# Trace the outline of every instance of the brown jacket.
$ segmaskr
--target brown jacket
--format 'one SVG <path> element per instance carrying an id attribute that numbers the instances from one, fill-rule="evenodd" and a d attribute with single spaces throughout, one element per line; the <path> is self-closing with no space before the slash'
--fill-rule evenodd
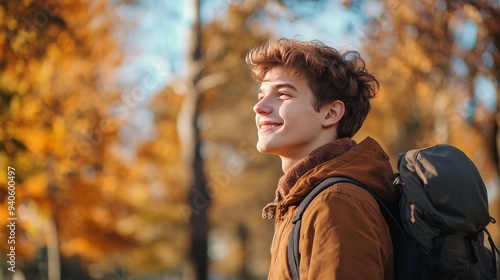
<path id="1" fill-rule="evenodd" d="M 300 280 L 343 279 L 393 279 L 393 254 L 389 231 L 377 203 L 367 191 L 348 183 L 339 183 L 320 193 L 311 203 L 305 212 L 302 221 L 301 234 L 299 246 L 300 260 Z M 287 263 L 288 238 L 291 231 L 291 220 L 295 213 L 299 204 L 309 192 L 325 178 L 333 176 L 342 176 L 356 180 L 371 189 L 386 203 L 394 203 L 396 196 L 389 187 L 394 175 L 386 154 L 375 140 L 368 138 L 356 145 L 354 141 L 346 138 L 337 140 L 318 149 L 287 172 L 280 181 L 277 193 L 277 201 L 264 209 L 264 215 L 275 217 L 275 231 L 271 249 L 271 263 L 268 279 L 275 280 L 291 279 Z"/>

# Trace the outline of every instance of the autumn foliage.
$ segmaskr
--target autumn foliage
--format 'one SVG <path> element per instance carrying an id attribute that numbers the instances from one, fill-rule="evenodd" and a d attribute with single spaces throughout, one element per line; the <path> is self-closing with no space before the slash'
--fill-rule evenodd
<path id="1" fill-rule="evenodd" d="M 260 209 L 274 197 L 275 185 L 281 173 L 278 159 L 258 153 L 254 148 L 256 137 L 252 108 L 257 89 L 244 65 L 245 52 L 274 34 L 262 24 L 281 19 L 277 8 L 297 7 L 299 1 L 245 1 L 240 5 L 219 5 L 217 15 L 200 23 L 198 58 L 186 60 L 187 73 L 177 73 L 146 103 L 140 92 L 127 88 L 120 74 L 126 58 L 126 36 L 119 32 L 138 24 L 119 12 L 120 7 L 138 5 L 141 1 L 26 0 L 0 2 L 0 221 L 2 225 L 16 216 L 16 270 L 22 271 L 27 279 L 107 279 L 154 275 L 192 279 L 193 265 L 188 261 L 193 233 L 192 218 L 202 207 L 208 215 L 208 252 L 197 252 L 208 256 L 210 275 L 243 279 L 265 278 L 269 264 L 269 250 L 273 224 L 260 219 Z M 366 5 L 378 5 L 375 13 L 367 13 L 360 52 L 366 55 L 367 67 L 375 72 L 382 86 L 366 122 L 355 140 L 371 135 L 382 143 L 394 163 L 399 152 L 438 143 L 449 143 L 463 149 L 477 165 L 489 189 L 492 217 L 500 217 L 497 194 L 499 185 L 498 99 L 500 72 L 500 6 L 494 1 L 389 1 L 343 1 L 345 8 L 364 14 Z M 194 173 L 185 166 L 183 108 L 193 87 L 200 95 L 193 124 L 199 133 L 200 154 L 206 179 L 205 194 L 210 206 L 189 187 Z M 10 277 L 6 255 L 12 245 L 7 242 L 10 231 L 3 225 L 0 233 L 1 273 Z M 139 108 L 151 114 L 152 137 L 135 137 L 143 131 L 134 114 Z M 9 198 L 8 181 L 15 181 L 15 203 Z M 498 225 L 490 225 L 495 240 L 500 240 Z M 8 167 L 14 168 L 15 176 L 9 179 Z M 7 210 L 9 205 L 16 209 L 13 216 Z"/>

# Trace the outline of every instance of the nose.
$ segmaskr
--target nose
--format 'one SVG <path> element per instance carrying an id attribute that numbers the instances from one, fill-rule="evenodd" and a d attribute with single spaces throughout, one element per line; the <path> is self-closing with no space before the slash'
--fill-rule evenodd
<path id="1" fill-rule="evenodd" d="M 267 114 L 271 112 L 272 110 L 272 108 L 267 100 L 267 98 L 265 97 L 261 99 L 253 106 L 253 111 L 257 114 Z"/>

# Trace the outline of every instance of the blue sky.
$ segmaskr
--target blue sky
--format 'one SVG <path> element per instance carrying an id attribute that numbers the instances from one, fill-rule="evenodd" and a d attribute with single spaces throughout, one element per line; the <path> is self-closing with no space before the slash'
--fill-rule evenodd
<path id="1" fill-rule="evenodd" d="M 153 96 L 165 87 L 174 74 L 182 74 L 186 53 L 186 43 L 189 39 L 189 26 L 191 22 L 190 12 L 191 8 L 186 5 L 192 1 L 182 1 L 144 0 L 130 6 L 124 5 L 119 12 L 125 21 L 132 21 L 133 30 L 126 29 L 118 31 L 123 37 L 120 39 L 125 41 L 123 48 L 126 55 L 123 65 L 118 74 L 118 80 L 122 87 L 124 101 L 120 104 L 124 106 L 131 112 L 128 116 L 129 124 L 128 128 L 121 131 L 123 146 L 123 153 L 128 159 L 133 160 L 133 149 L 128 148 L 139 141 L 154 138 L 154 132 L 152 125 L 153 117 L 147 106 Z"/>

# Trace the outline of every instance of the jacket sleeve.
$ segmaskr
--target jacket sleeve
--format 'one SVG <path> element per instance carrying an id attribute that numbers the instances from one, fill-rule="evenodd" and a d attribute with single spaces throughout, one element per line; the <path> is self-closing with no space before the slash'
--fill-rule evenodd
<path id="1" fill-rule="evenodd" d="M 300 279 L 387 279 L 392 279 L 392 245 L 388 228 L 383 217 L 378 208 L 378 204 L 368 192 L 350 184 L 341 183 L 326 190 L 313 200 L 303 215 L 299 251 L 301 255 L 300 264 Z"/>

